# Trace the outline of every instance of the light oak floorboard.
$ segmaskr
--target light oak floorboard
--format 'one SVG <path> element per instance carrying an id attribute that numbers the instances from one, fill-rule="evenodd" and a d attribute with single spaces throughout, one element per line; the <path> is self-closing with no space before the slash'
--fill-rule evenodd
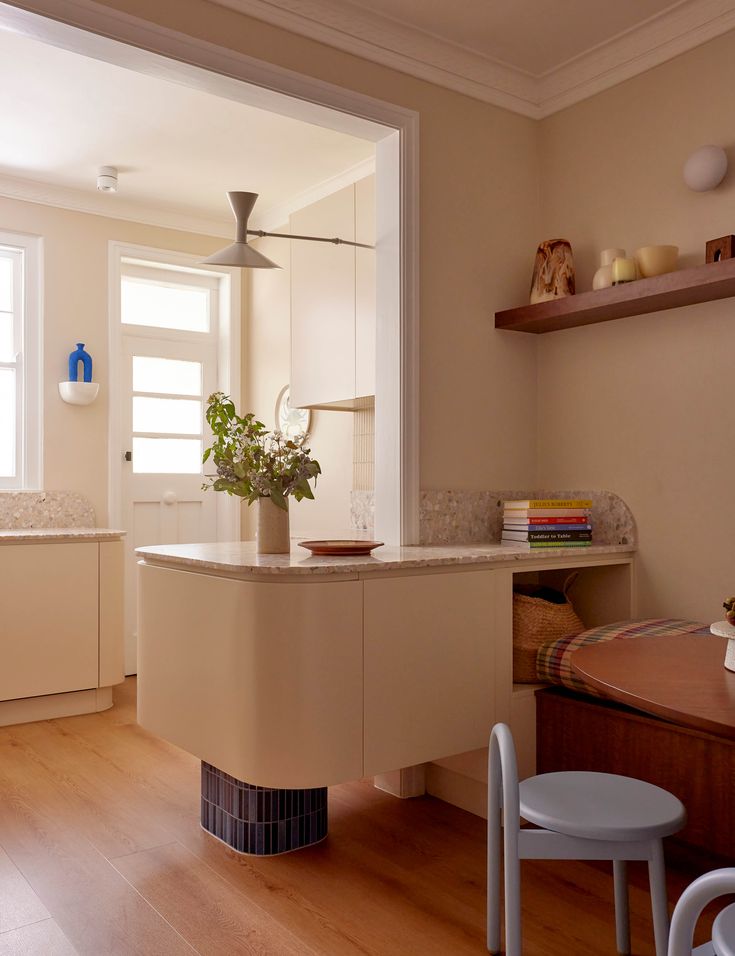
<path id="1" fill-rule="evenodd" d="M 288 956 L 317 956 L 313 950 L 305 947 L 304 943 L 180 844 L 174 843 L 167 846 L 132 854 L 113 861 L 114 867 L 204 956 L 215 956 L 222 953 L 248 955 L 274 952 Z"/>
<path id="2" fill-rule="evenodd" d="M 139 728 L 135 721 L 135 680 L 129 679 L 116 692 L 116 707 L 101 713 L 0 729 L 0 841 L 10 860 L 0 858 L 0 882 L 5 871 L 18 907 L 40 905 L 52 918 L 30 926 L 57 925 L 81 956 L 199 953 L 214 956 L 244 953 L 271 956 L 478 956 L 485 951 L 485 821 L 430 797 L 401 801 L 372 787 L 368 780 L 330 788 L 330 837 L 320 845 L 268 860 L 236 854 L 204 832 L 199 825 L 199 761 Z M 552 861 L 523 863 L 524 956 L 604 956 L 615 952 L 610 865 Z M 634 955 L 654 956 L 645 866 L 631 865 L 631 919 Z M 669 867 L 671 901 L 697 872 Z M 698 930 L 698 941 L 707 938 L 713 907 Z M 24 897 L 21 880 L 25 880 L 32 896 Z"/>
<path id="3" fill-rule="evenodd" d="M 0 848 L 0 934 L 49 918 L 49 913 L 28 883 L 3 850 Z"/>
<path id="4" fill-rule="evenodd" d="M 78 952 L 72 945 L 55 922 L 51 918 L 4 933 L 0 935 L 0 956 L 78 956 Z"/>

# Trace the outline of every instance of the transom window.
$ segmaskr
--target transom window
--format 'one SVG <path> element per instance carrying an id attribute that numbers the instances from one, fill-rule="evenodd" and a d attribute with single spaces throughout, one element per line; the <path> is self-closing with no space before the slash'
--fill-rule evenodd
<path id="1" fill-rule="evenodd" d="M 41 433 L 39 413 L 40 406 L 38 289 L 38 239 L 0 231 L 0 488 L 31 488 L 40 485 L 40 455 Z"/>

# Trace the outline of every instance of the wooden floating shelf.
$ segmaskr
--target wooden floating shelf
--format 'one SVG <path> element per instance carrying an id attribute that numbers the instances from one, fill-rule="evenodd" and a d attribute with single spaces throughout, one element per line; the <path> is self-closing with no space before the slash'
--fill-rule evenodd
<path id="1" fill-rule="evenodd" d="M 735 258 L 689 268 L 596 291 L 592 291 L 495 313 L 495 328 L 534 333 L 544 333 L 700 303 L 735 296 Z"/>

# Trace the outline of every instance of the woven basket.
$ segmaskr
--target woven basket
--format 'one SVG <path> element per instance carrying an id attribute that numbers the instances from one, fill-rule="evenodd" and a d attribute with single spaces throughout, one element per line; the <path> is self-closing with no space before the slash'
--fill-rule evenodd
<path id="1" fill-rule="evenodd" d="M 540 598 L 514 592 L 513 597 L 513 681 L 519 683 L 535 683 L 539 681 L 536 664 L 538 648 L 543 644 L 566 636 L 580 633 L 585 627 L 568 599 L 563 603 L 556 603 Z M 566 579 L 563 589 L 564 597 L 576 577 L 576 572 Z"/>

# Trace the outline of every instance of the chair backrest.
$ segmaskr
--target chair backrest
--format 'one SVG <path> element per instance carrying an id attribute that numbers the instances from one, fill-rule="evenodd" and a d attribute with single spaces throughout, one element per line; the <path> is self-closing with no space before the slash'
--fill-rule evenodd
<path id="1" fill-rule="evenodd" d="M 510 728 L 505 723 L 498 723 L 491 729 L 488 751 L 488 767 L 489 801 L 488 814 L 502 807 L 506 834 L 513 830 L 518 831 L 520 824 L 519 791 L 516 753 Z"/>
<path id="2" fill-rule="evenodd" d="M 692 956 L 693 935 L 698 918 L 706 905 L 721 895 L 735 893 L 735 868 L 723 868 L 706 873 L 697 879 L 685 889 L 677 903 L 672 917 L 669 941 L 668 956 Z"/>

